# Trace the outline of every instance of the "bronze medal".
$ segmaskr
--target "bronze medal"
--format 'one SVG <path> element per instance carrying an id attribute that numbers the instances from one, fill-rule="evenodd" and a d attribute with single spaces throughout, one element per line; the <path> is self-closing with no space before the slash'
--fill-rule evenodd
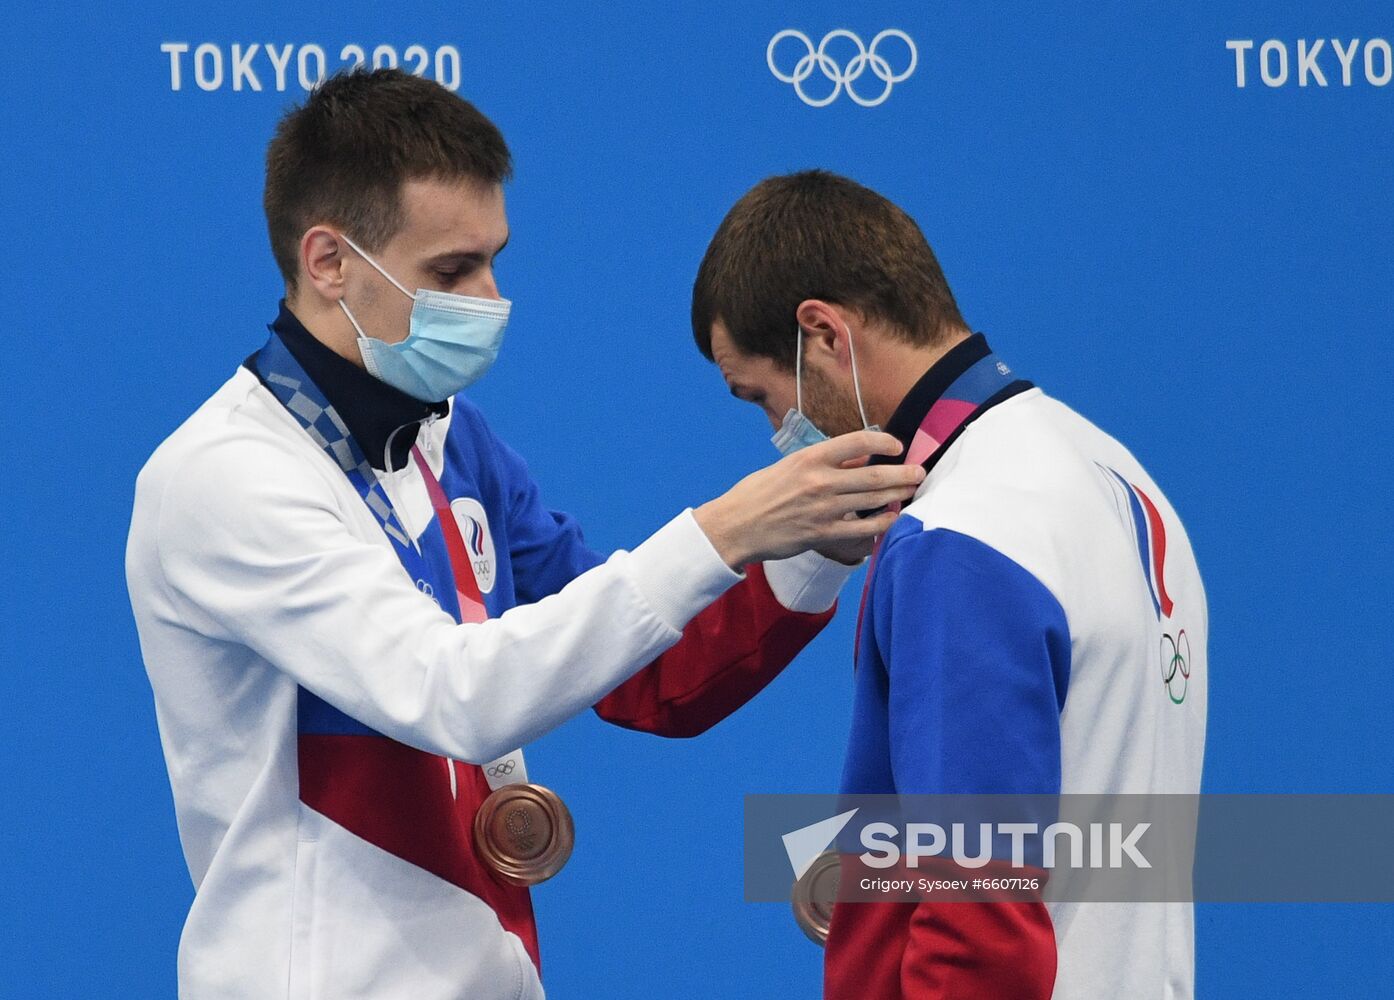
<path id="1" fill-rule="evenodd" d="M 571 855 L 574 844 L 574 825 L 570 812 L 557 794 L 538 784 L 516 783 L 502 786 L 491 793 L 480 806 L 474 821 L 474 842 L 479 855 L 502 881 L 516 886 L 530 886 L 543 882 L 559 872 Z"/>
<path id="2" fill-rule="evenodd" d="M 792 908 L 795 920 L 811 941 L 823 947 L 828 937 L 833 908 L 837 893 L 840 870 L 840 857 L 835 851 L 826 851 L 817 858 L 794 884 L 791 896 Z"/>

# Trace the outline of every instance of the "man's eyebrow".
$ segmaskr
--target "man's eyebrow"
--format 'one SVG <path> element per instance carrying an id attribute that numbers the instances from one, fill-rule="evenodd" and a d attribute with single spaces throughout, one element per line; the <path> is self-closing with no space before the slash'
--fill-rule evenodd
<path id="1" fill-rule="evenodd" d="M 509 234 L 492 254 L 482 250 L 464 249 L 445 251 L 428 258 L 427 265 L 431 266 L 446 263 L 466 262 L 475 263 L 484 263 L 501 253 L 508 244 L 511 234 Z"/>

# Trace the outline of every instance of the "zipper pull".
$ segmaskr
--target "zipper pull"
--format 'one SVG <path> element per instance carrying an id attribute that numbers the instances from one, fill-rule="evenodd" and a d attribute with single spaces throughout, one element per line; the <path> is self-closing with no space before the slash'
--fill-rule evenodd
<path id="1" fill-rule="evenodd" d="M 443 442 L 437 442 L 432 431 L 434 424 L 439 418 L 437 414 L 432 413 L 423 418 L 421 429 L 418 436 L 424 439 L 426 453 L 434 457 L 440 457 Z"/>

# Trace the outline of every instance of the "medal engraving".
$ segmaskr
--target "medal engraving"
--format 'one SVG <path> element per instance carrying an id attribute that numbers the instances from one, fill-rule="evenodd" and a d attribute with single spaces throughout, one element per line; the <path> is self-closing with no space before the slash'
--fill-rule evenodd
<path id="1" fill-rule="evenodd" d="M 568 809 L 556 794 L 543 786 L 527 783 L 517 783 L 503 786 L 491 793 L 481 805 L 474 822 L 474 841 L 479 855 L 500 880 L 515 885 L 534 885 L 554 876 L 568 860 L 574 845 L 574 825 Z"/>

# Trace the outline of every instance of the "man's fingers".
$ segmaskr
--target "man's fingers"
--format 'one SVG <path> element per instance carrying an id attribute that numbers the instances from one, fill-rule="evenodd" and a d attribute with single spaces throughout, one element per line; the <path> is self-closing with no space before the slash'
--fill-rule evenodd
<path id="1" fill-rule="evenodd" d="M 892 435 L 878 431 L 862 430 L 838 436 L 808 449 L 812 452 L 817 449 L 817 457 L 831 465 L 836 466 L 853 459 L 872 455 L 899 456 L 903 450 L 901 443 Z"/>
<path id="2" fill-rule="evenodd" d="M 837 497 L 837 510 L 851 512 L 877 509 L 892 503 L 907 501 L 914 493 L 913 488 L 898 487 L 890 489 L 878 490 L 852 494 L 842 494 Z"/>
<path id="3" fill-rule="evenodd" d="M 925 470 L 919 465 L 872 465 L 854 469 L 840 470 L 830 473 L 829 492 L 841 494 L 859 493 L 885 489 L 905 488 L 916 489 L 925 477 Z"/>
<path id="4" fill-rule="evenodd" d="M 888 511 L 877 515 L 838 522 L 830 527 L 828 531 L 829 537 L 835 540 L 850 540 L 870 538 L 884 534 L 892 526 L 899 516 L 896 512 Z"/>

